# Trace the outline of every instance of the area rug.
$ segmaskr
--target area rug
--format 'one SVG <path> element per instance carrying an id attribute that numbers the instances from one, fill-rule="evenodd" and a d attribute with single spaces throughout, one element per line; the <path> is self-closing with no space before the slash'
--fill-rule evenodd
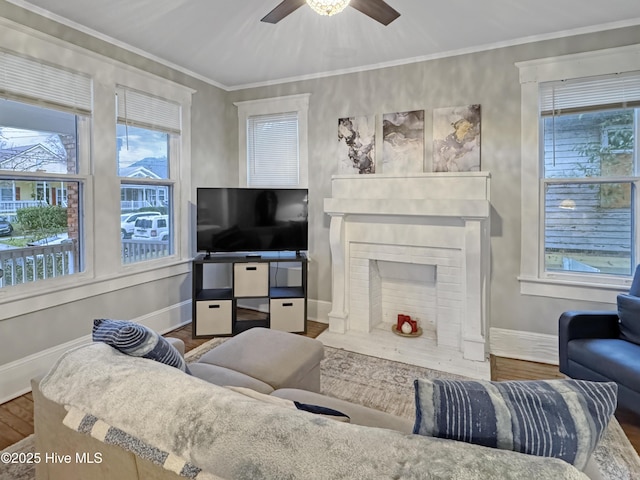
<path id="1" fill-rule="evenodd" d="M 35 443 L 33 434 L 8 447 L 0 452 L 0 480 L 35 480 L 35 464 L 19 460 L 22 458 L 26 458 L 24 454 L 29 454 L 34 452 Z M 16 454 L 12 456 L 7 456 L 7 454 Z M 14 463 L 10 460 L 16 460 Z"/>
<path id="2" fill-rule="evenodd" d="M 325 346 L 325 357 L 321 363 L 321 393 L 414 420 L 415 414 L 413 381 L 417 378 L 465 378 L 451 374 Z M 604 436 L 594 454 L 604 480 L 640 480 L 640 458 L 627 438 L 618 421 L 613 417 Z M 225 338 L 211 340 L 188 353 L 186 357 L 188 362 L 196 361 L 205 353 L 226 340 Z"/>
<path id="3" fill-rule="evenodd" d="M 345 400 L 361 404 L 413 420 L 415 414 L 413 382 L 414 378 L 454 378 L 452 375 L 424 368 L 387 360 L 329 347 L 325 347 L 325 357 L 321 364 L 321 375 L 322 393 Z M 603 478 L 607 480 L 640 480 L 640 458 L 626 437 L 615 417 L 610 423 L 608 428 L 594 455 L 602 473 Z M 35 470 L 30 465 L 0 463 L 0 480 L 35 480 Z M 189 363 L 195 361 L 205 353 L 226 340 L 226 338 L 212 340 L 187 353 L 186 358 Z M 35 451 L 33 435 L 5 449 L 2 453 L 9 452 L 27 453 Z"/>

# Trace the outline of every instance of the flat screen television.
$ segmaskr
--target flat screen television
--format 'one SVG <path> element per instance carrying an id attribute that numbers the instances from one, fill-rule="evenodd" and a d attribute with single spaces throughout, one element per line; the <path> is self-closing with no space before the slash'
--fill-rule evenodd
<path id="1" fill-rule="evenodd" d="M 197 207 L 197 249 L 208 253 L 223 252 L 300 251 L 308 250 L 308 189 L 232 188 L 198 188 L 196 201 Z"/>

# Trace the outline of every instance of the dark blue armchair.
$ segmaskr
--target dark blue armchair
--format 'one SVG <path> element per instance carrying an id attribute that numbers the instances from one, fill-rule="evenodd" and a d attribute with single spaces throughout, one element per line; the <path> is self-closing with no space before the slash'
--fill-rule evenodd
<path id="1" fill-rule="evenodd" d="M 612 381 L 618 383 L 618 405 L 640 415 L 640 265 L 636 270 L 632 286 L 628 295 L 624 294 L 617 295 L 618 311 L 569 311 L 562 314 L 559 320 L 559 355 L 560 371 L 571 378 L 595 381 Z"/>

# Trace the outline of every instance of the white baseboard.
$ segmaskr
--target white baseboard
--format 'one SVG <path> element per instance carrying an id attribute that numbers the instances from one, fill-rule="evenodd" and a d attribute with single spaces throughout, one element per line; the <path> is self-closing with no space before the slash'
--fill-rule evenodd
<path id="1" fill-rule="evenodd" d="M 0 385 L 0 405 L 12 399 L 31 391 L 30 380 L 47 372 L 53 364 L 64 352 L 91 342 L 91 335 L 84 336 L 0 366 L 0 377 L 2 381 Z M 132 320 L 138 322 L 163 334 L 190 322 L 192 313 L 190 300 L 183 302 L 157 311 Z"/>
<path id="2" fill-rule="evenodd" d="M 540 334 L 531 332 L 511 330 L 498 328 L 490 328 L 490 353 L 496 356 L 549 364 L 558 365 L 558 337 L 554 335 Z"/>
<path id="3" fill-rule="evenodd" d="M 331 302 L 322 301 L 309 299 L 307 303 L 307 318 L 316 322 L 328 324 L 329 320 L 328 316 L 332 306 Z"/>

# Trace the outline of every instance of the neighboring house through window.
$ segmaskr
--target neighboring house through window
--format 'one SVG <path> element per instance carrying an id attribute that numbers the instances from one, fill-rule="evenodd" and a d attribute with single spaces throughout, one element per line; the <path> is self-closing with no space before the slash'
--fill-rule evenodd
<path id="1" fill-rule="evenodd" d="M 613 303 L 618 292 L 628 287 L 640 254 L 638 231 L 640 212 L 637 196 L 640 123 L 640 45 L 583 54 L 520 63 L 522 93 L 522 217 L 521 287 L 524 294 L 607 302 Z"/>
<path id="2" fill-rule="evenodd" d="M 239 121 L 239 186 L 258 187 L 273 187 L 306 188 L 308 184 L 308 136 L 307 131 L 309 94 L 298 95 L 241 102 L 237 102 Z"/>

